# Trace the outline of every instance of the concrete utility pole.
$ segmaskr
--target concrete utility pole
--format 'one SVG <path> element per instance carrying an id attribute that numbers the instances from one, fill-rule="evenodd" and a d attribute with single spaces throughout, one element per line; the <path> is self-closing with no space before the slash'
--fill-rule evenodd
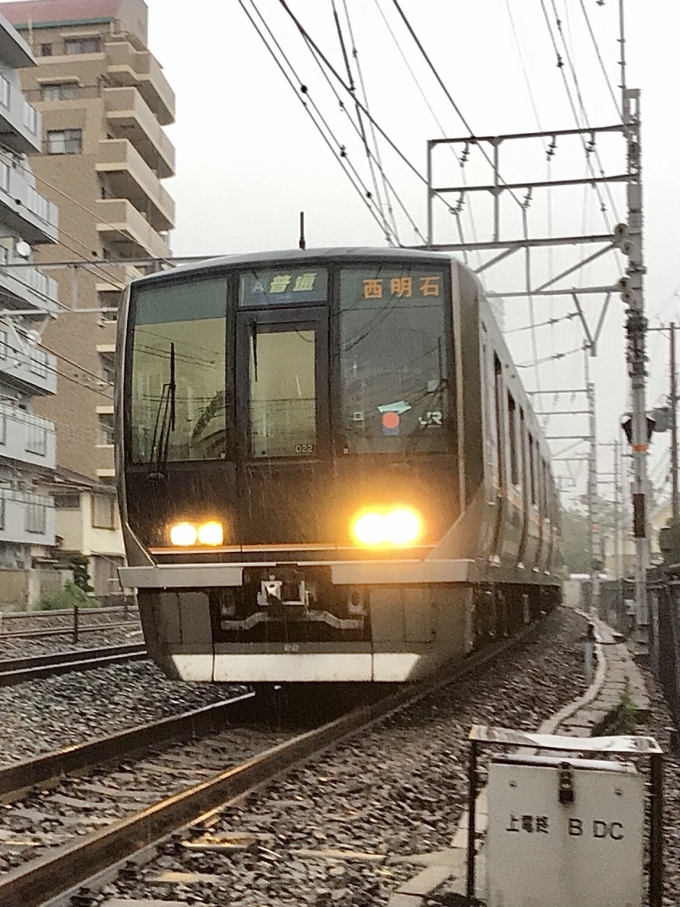
<path id="1" fill-rule="evenodd" d="M 647 322 L 644 314 L 643 285 L 644 266 L 642 247 L 642 200 L 640 132 L 640 90 L 623 88 L 623 105 L 625 136 L 627 143 L 628 175 L 627 193 L 628 223 L 624 238 L 625 251 L 628 257 L 627 276 L 621 280 L 622 297 L 627 306 L 626 328 L 628 369 L 631 382 L 632 413 L 631 440 L 633 471 L 632 493 L 633 511 L 633 533 L 636 550 L 635 579 L 635 596 L 637 627 L 646 635 L 649 622 L 647 599 L 646 571 L 648 566 L 648 537 L 646 503 L 647 481 L 646 466 L 648 435 L 645 395 L 646 361 L 645 345 Z"/>
<path id="2" fill-rule="evenodd" d="M 589 439 L 587 497 L 589 532 L 589 551 L 591 586 L 591 611 L 599 614 L 599 556 L 599 537 L 597 523 L 597 497 L 598 485 L 597 462 L 596 416 L 595 405 L 595 385 L 591 380 L 589 358 L 592 354 L 591 346 L 585 345 L 585 369 L 589 422 Z"/>

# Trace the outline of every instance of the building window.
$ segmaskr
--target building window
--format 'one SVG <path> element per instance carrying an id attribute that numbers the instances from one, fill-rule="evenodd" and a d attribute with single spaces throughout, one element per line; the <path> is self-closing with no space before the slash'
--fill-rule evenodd
<path id="1" fill-rule="evenodd" d="M 0 103 L 6 108 L 10 108 L 11 85 L 5 76 L 0 75 Z"/>
<path id="2" fill-rule="evenodd" d="M 104 353 L 100 352 L 100 367 L 102 379 L 109 384 L 113 384 L 115 372 L 115 353 Z"/>
<path id="3" fill-rule="evenodd" d="M 0 445 L 6 445 L 6 413 L 0 413 Z"/>
<path id="4" fill-rule="evenodd" d="M 36 503 L 28 503 L 26 506 L 26 520 L 25 527 L 27 532 L 37 534 L 44 534 L 46 530 L 46 509 L 45 505 Z"/>
<path id="5" fill-rule="evenodd" d="M 27 426 L 27 430 L 26 451 L 41 456 L 46 456 L 47 450 L 47 430 L 45 426 L 29 422 Z"/>
<path id="6" fill-rule="evenodd" d="M 41 56 L 52 56 L 52 44 L 48 43 L 41 44 Z"/>
<path id="7" fill-rule="evenodd" d="M 7 342 L 7 333 L 4 331 L 0 331 L 0 361 L 7 360 L 7 351 L 8 347 Z"/>
<path id="8" fill-rule="evenodd" d="M 24 124 L 31 133 L 36 134 L 38 129 L 39 116 L 37 111 L 33 106 L 26 102 L 24 102 Z"/>
<path id="9" fill-rule="evenodd" d="M 100 37 L 91 37 L 87 38 L 81 38 L 67 39 L 65 42 L 65 51 L 67 55 L 97 53 L 100 51 L 101 41 Z"/>
<path id="10" fill-rule="evenodd" d="M 65 494 L 57 494 L 54 498 L 56 510 L 74 510 L 76 511 L 80 509 L 80 493 L 67 493 Z"/>
<path id="11" fill-rule="evenodd" d="M 111 530 L 115 528 L 115 509 L 116 503 L 113 495 L 97 494 L 92 494 L 92 524 L 93 528 L 107 529 Z"/>
<path id="12" fill-rule="evenodd" d="M 99 439 L 98 444 L 101 446 L 113 446 L 114 442 L 114 415 L 111 413 L 98 413 L 99 427 Z"/>
<path id="13" fill-rule="evenodd" d="M 29 367 L 31 373 L 39 377 L 46 378 L 48 373 L 48 354 L 39 350 L 31 352 Z"/>
<path id="14" fill-rule="evenodd" d="M 5 519 L 6 501 L 3 496 L 0 500 L 0 530 L 5 530 Z"/>
<path id="15" fill-rule="evenodd" d="M 82 129 L 68 129 L 66 130 L 56 130 L 48 131 L 47 136 L 47 152 L 50 154 L 77 154 L 81 153 L 82 147 Z"/>
<path id="16" fill-rule="evenodd" d="M 43 85 L 42 90 L 42 101 L 48 101 L 69 100 L 77 98 L 78 88 L 78 84 L 74 82 L 65 82 L 63 83 L 55 83 Z"/>

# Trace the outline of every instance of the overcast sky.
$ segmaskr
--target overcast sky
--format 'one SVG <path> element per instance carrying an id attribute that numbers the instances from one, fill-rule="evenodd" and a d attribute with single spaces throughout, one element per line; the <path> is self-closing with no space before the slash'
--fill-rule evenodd
<path id="1" fill-rule="evenodd" d="M 298 238 L 298 211 L 306 211 L 308 246 L 385 245 L 385 230 L 373 217 L 339 165 L 340 155 L 329 150 L 243 10 L 240 0 L 149 0 L 150 44 L 177 95 L 177 123 L 167 130 L 177 149 L 177 176 L 165 184 L 177 201 L 177 224 L 171 240 L 175 254 L 208 255 L 294 247 Z M 402 7 L 467 124 L 462 121 L 424 61 L 392 0 L 335 0 L 350 54 L 355 46 L 371 112 L 377 122 L 421 174 L 426 172 L 426 140 L 433 138 L 478 135 L 574 128 L 575 118 L 562 77 L 566 74 L 579 115 L 578 87 L 589 127 L 615 124 L 620 97 L 618 1 L 607 0 L 399 0 Z M 675 0 L 626 0 L 627 83 L 642 90 L 646 287 L 646 303 L 652 326 L 678 316 L 680 209 L 680 54 L 680 4 Z M 360 178 L 376 195 L 362 147 L 345 111 L 278 0 L 242 0 L 253 17 L 259 10 L 298 75 L 292 79 L 318 107 Z M 614 185 L 611 194 L 591 188 L 534 193 L 527 216 L 531 235 L 605 231 L 626 216 L 624 188 Z M 571 298 L 535 300 L 534 320 L 564 319 L 531 332 L 520 330 L 532 321 L 527 302 L 506 302 L 507 337 L 517 363 L 524 365 L 578 348 L 584 341 Z M 598 435 L 603 443 L 615 438 L 619 414 L 627 408 L 627 380 L 624 356 L 623 305 L 617 295 L 611 301 L 598 357 L 590 362 L 598 394 Z M 426 192 L 421 181 L 383 140 L 380 149 L 401 244 L 418 244 L 426 228 Z M 542 142 L 517 151 L 503 145 L 503 180 L 535 179 L 584 177 L 587 157 L 579 142 L 563 141 L 548 163 Z M 290 7 L 339 72 L 346 78 L 331 0 L 288 0 Z M 528 388 L 576 388 L 584 386 L 583 356 L 579 353 L 520 371 Z M 650 338 L 649 406 L 659 402 L 665 394 L 667 343 L 659 333 Z M 481 193 L 459 218 L 466 240 L 488 236 L 490 195 Z M 596 171 L 622 172 L 626 154 L 622 138 L 600 138 L 590 160 Z M 567 281 L 567 286 L 616 281 L 624 264 L 613 255 Z M 561 250 L 534 263 L 535 276 L 549 276 L 591 251 Z M 436 157 L 438 185 L 459 185 L 462 169 L 447 148 Z M 486 289 L 503 290 L 522 275 L 518 265 L 484 272 Z M 520 207 L 505 192 L 503 226 L 510 235 L 521 235 Z M 473 149 L 463 175 L 469 183 L 490 178 L 482 156 Z M 547 433 L 571 435 L 587 426 L 584 419 L 552 417 Z M 436 240 L 455 241 L 455 219 L 440 205 Z M 544 399 L 545 409 L 581 409 L 579 397 Z M 662 451 L 669 435 L 656 436 L 654 461 L 664 475 Z M 594 324 L 603 298 L 587 297 L 583 301 Z M 609 81 L 605 79 L 588 26 L 591 27 Z M 553 37 L 565 66 L 558 68 Z M 601 471 L 612 469 L 603 452 Z M 471 256 L 470 264 L 477 267 L 483 258 Z M 344 103 L 349 97 L 333 82 Z M 353 43 L 344 11 L 349 11 Z"/>

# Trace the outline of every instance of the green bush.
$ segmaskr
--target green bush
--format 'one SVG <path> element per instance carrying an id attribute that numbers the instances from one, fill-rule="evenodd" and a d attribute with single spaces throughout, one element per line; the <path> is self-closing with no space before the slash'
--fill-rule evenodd
<path id="1" fill-rule="evenodd" d="M 71 609 L 77 606 L 80 608 L 88 608 L 97 607 L 97 601 L 90 596 L 72 581 L 67 581 L 63 589 L 58 592 L 51 595 L 43 596 L 40 601 L 40 605 L 43 610 L 62 610 Z"/>
<path id="2" fill-rule="evenodd" d="M 80 555 L 75 555 L 70 558 L 69 565 L 73 572 L 73 580 L 74 584 L 86 593 L 93 592 L 93 587 L 89 584 L 88 561 L 87 557 Z"/>

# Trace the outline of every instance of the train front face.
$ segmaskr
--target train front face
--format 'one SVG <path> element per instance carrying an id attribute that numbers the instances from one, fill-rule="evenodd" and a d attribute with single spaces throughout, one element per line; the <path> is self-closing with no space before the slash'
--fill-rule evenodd
<path id="1" fill-rule="evenodd" d="M 401 681 L 430 670 L 442 657 L 437 639 L 465 636 L 465 617 L 446 615 L 437 634 L 436 609 L 424 560 L 459 515 L 450 260 L 443 256 L 393 250 L 282 254 L 274 258 L 226 259 L 206 267 L 146 278 L 133 285 L 121 331 L 123 374 L 119 387 L 119 476 L 129 568 L 121 572 L 125 585 L 136 587 L 149 652 L 168 674 L 189 680 L 263 682 L 336 681 Z"/>

